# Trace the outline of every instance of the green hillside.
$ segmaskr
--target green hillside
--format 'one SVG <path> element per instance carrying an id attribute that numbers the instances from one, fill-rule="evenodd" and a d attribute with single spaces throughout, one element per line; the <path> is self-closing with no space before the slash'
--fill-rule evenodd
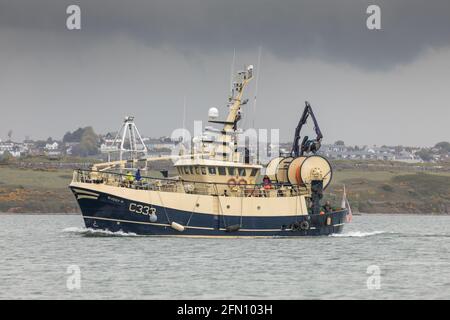
<path id="1" fill-rule="evenodd" d="M 340 205 L 344 183 L 346 187 L 349 200 L 354 210 L 367 213 L 424 213 L 428 214 L 449 213 L 450 209 L 450 172 L 445 170 L 426 173 L 418 172 L 417 167 L 409 166 L 390 166 L 386 168 L 358 168 L 354 162 L 342 161 L 337 164 L 333 163 L 334 170 L 333 181 L 325 193 L 325 199 L 331 200 L 336 206 Z M 72 177 L 72 169 L 23 169 L 12 166 L 1 165 L 0 170 L 0 212 L 35 213 L 78 213 L 79 209 L 68 187 Z M 152 171 L 149 175 L 160 176 L 159 171 Z"/>

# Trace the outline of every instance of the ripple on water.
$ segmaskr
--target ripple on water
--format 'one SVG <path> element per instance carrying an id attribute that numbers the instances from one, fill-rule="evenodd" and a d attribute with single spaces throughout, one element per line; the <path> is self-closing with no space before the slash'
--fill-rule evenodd
<path id="1" fill-rule="evenodd" d="M 0 251 L 2 255 L 2 266 L 0 270 L 0 298 L 61 299 L 117 299 L 121 298 L 164 299 L 226 299 L 310 299 L 314 298 L 351 299 L 444 299 L 450 297 L 450 266 L 449 217 L 370 215 L 355 217 L 351 223 L 345 226 L 344 233 L 330 236 L 280 239 L 211 239 L 150 237 L 120 232 L 101 231 L 84 228 L 82 218 L 78 216 L 10 216 L 0 216 Z M 81 271 L 81 289 L 70 291 L 66 286 L 69 265 L 78 265 Z M 368 268 L 371 264 L 380 267 L 381 289 L 367 290 Z"/>

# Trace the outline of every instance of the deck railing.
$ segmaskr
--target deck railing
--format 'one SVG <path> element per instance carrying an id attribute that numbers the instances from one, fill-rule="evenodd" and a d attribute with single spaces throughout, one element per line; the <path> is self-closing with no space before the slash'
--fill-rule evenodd
<path id="1" fill-rule="evenodd" d="M 251 184 L 229 185 L 224 183 L 189 181 L 178 178 L 162 178 L 142 176 L 139 181 L 129 175 L 115 172 L 85 170 L 79 169 L 74 171 L 73 176 L 73 182 L 89 183 L 96 184 L 102 184 L 111 186 L 143 190 L 196 194 L 203 195 L 214 195 L 236 197 L 289 197 L 308 194 L 310 191 L 308 187 L 301 185 L 291 185 L 272 183 L 270 188 L 266 188 L 261 184 Z"/>

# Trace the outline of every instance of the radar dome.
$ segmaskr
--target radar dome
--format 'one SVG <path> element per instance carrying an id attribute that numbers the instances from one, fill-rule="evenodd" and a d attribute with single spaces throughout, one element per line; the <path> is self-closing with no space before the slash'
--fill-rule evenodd
<path id="1" fill-rule="evenodd" d="M 214 108 L 210 108 L 208 112 L 208 117 L 212 119 L 214 119 L 218 118 L 219 114 L 219 113 L 218 109 L 213 107 Z"/>

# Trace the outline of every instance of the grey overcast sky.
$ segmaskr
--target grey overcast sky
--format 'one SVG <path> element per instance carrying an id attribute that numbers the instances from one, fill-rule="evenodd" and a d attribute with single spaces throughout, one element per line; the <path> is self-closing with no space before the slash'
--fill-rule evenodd
<path id="1" fill-rule="evenodd" d="M 6 138 L 7 132 L 13 129 L 13 140 L 20 140 L 27 136 L 36 139 L 51 137 L 60 138 L 67 131 L 91 124 L 98 133 L 117 130 L 124 116 L 128 114 L 137 116 L 137 124 L 143 134 L 154 136 L 168 135 L 183 122 L 183 98 L 187 101 L 186 125 L 190 129 L 194 120 L 206 120 L 209 107 L 217 107 L 223 116 L 229 87 L 231 61 L 236 48 L 236 67 L 253 63 L 259 75 L 256 115 L 251 103 L 244 108 L 244 128 L 254 123 L 259 128 L 280 128 L 282 141 L 290 141 L 305 101 L 311 101 L 327 143 L 341 138 L 348 144 L 375 144 L 429 146 L 443 140 L 450 140 L 450 0 L 146 0 L 13 0 L 0 0 L 0 139 Z M 81 8 L 82 30 L 69 31 L 66 27 L 66 7 L 77 3 Z M 366 9 L 371 3 L 381 7 L 381 30 L 368 30 L 366 26 Z M 253 100 L 255 85 L 254 80 L 247 95 Z M 257 65 L 259 46 L 262 50 L 261 65 Z"/>

